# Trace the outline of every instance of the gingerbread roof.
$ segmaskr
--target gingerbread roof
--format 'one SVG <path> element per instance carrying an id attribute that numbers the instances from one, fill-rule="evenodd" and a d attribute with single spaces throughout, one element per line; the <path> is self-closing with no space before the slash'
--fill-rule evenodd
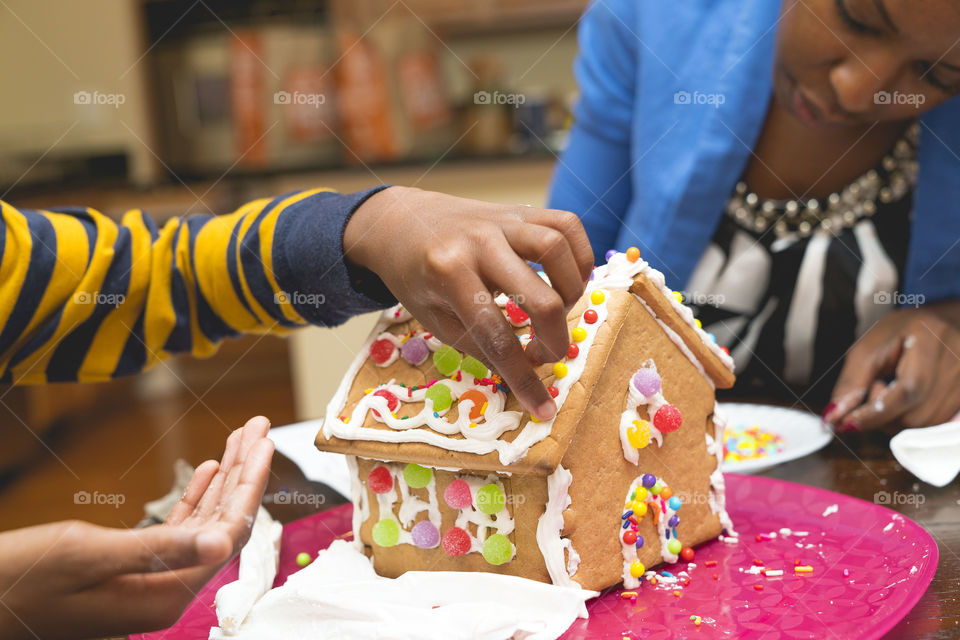
<path id="1" fill-rule="evenodd" d="M 316 442 L 318 448 L 373 459 L 412 462 L 433 467 L 547 475 L 557 467 L 570 443 L 631 307 L 640 303 L 658 321 L 665 339 L 669 339 L 715 387 L 728 388 L 734 383 L 732 359 L 697 325 L 692 313 L 664 284 L 664 277 L 633 254 L 617 253 L 595 270 L 586 292 L 567 318 L 573 342 L 568 357 L 559 363 L 542 365 L 536 371 L 557 400 L 558 412 L 552 421 L 538 422 L 525 412 L 501 380 L 482 363 L 438 341 L 400 306 L 386 311 L 351 366 L 331 402 Z M 523 345 L 530 340 L 529 317 L 509 299 L 501 295 L 498 300 Z"/>

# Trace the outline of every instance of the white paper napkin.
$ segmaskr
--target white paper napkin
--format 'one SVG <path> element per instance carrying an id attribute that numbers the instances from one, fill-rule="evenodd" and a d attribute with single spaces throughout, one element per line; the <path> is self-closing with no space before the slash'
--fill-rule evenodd
<path id="1" fill-rule="evenodd" d="M 346 498 L 350 498 L 350 477 L 344 454 L 319 451 L 313 443 L 322 425 L 322 418 L 269 429 L 268 436 L 274 443 L 276 450 L 292 460 L 301 470 L 308 480 L 325 483 Z"/>
<path id="2" fill-rule="evenodd" d="M 947 486 L 960 472 L 960 420 L 955 416 L 954 421 L 933 427 L 905 429 L 891 439 L 890 448 L 897 461 L 905 468 L 921 480 L 937 487 Z"/>

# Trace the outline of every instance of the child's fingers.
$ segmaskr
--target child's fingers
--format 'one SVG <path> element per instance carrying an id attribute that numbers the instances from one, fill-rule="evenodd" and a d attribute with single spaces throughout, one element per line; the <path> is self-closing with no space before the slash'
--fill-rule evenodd
<path id="1" fill-rule="evenodd" d="M 551 227 L 564 234 L 575 259 L 583 283 L 587 282 L 594 265 L 594 256 L 590 241 L 578 216 L 568 211 L 534 208 L 530 207 L 521 211 L 521 215 L 524 220 L 539 225 Z"/>
<path id="2" fill-rule="evenodd" d="M 208 460 L 198 466 L 185 489 L 181 499 L 173 506 L 164 523 L 174 525 L 180 523 L 193 513 L 212 480 L 215 476 L 219 469 L 219 463 L 214 460 Z"/>
<path id="3" fill-rule="evenodd" d="M 509 246 L 501 254 L 515 253 L 525 259 L 542 265 L 550 280 L 552 288 L 558 293 L 565 307 L 570 308 L 578 301 L 584 290 L 582 271 L 566 236 L 555 228 L 530 224 L 507 224 L 502 228 Z M 509 288 L 510 282 L 503 282 L 501 286 Z M 519 288 L 520 283 L 512 283 L 512 288 Z M 503 263 L 498 260 L 492 264 Z"/>
<path id="4" fill-rule="evenodd" d="M 567 308 L 560 294 L 537 275 L 526 262 L 504 245 L 501 259 L 488 261 L 482 265 L 482 276 L 495 288 L 503 291 L 514 300 L 530 315 L 532 327 L 536 335 L 536 339 L 528 348 L 544 348 L 539 354 L 547 361 L 556 362 L 566 354 L 570 341 L 566 318 Z M 571 275 L 578 277 L 575 268 Z M 574 280 L 574 286 L 580 286 L 578 281 Z M 573 267 L 571 255 L 571 262 L 569 266 Z"/>
<path id="5" fill-rule="evenodd" d="M 497 305 L 491 300 L 478 304 L 477 293 L 486 292 L 486 288 L 475 274 L 464 275 L 463 281 L 451 288 L 452 298 L 451 302 L 465 328 L 492 368 L 503 377 L 522 405 L 541 420 L 551 419 L 556 413 L 555 404 L 528 360 L 513 329 L 507 322 Z"/>
<path id="6" fill-rule="evenodd" d="M 264 437 L 252 447 L 244 463 L 236 485 L 229 494 L 224 494 L 224 502 L 221 509 L 221 523 L 226 524 L 235 549 L 239 549 L 247 540 L 260 505 L 267 482 L 274 448 L 273 442 Z"/>
<path id="7" fill-rule="evenodd" d="M 234 430 L 228 437 L 218 473 L 213 477 L 195 510 L 195 515 L 202 518 L 211 516 L 218 503 L 229 472 L 238 456 L 244 428 Z"/>

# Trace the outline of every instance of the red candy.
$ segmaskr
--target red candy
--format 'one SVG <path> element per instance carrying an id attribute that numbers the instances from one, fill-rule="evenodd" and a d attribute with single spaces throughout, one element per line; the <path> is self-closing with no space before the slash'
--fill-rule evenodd
<path id="1" fill-rule="evenodd" d="M 626 530 L 623 534 L 622 538 L 624 543 L 628 545 L 632 545 L 636 543 L 637 536 L 636 532 L 630 530 Z"/>
<path id="2" fill-rule="evenodd" d="M 392 412 L 396 411 L 399 406 L 399 399 L 391 392 L 385 389 L 381 389 L 374 392 L 373 395 L 385 398 L 387 402 L 389 411 Z M 377 417 L 380 417 L 380 413 L 374 409 L 373 412 Z"/>
<path id="3" fill-rule="evenodd" d="M 471 543 L 469 535 L 464 529 L 454 526 L 447 531 L 443 536 L 441 546 L 448 555 L 455 557 L 463 555 L 470 551 L 471 547 Z"/>
<path id="4" fill-rule="evenodd" d="M 572 359 L 576 358 L 579 354 L 579 348 L 577 344 L 571 343 L 568 349 L 567 356 L 568 359 Z"/>
<path id="5" fill-rule="evenodd" d="M 598 315 L 596 311 L 592 309 L 589 309 L 584 312 L 583 317 L 586 323 L 591 324 L 596 323 L 598 319 Z"/>
<path id="6" fill-rule="evenodd" d="M 680 553 L 680 557 L 683 561 L 687 562 L 691 562 L 694 560 L 695 554 L 694 550 L 690 547 L 684 547 Z"/>
<path id="7" fill-rule="evenodd" d="M 508 300 L 505 308 L 510 321 L 514 324 L 521 324 L 527 321 L 529 318 L 528 314 L 521 309 L 513 300 Z"/>
<path id="8" fill-rule="evenodd" d="M 548 393 L 554 398 L 558 397 L 559 391 L 555 386 L 550 385 L 547 388 Z"/>
<path id="9" fill-rule="evenodd" d="M 667 433 L 675 431 L 680 428 L 682 421 L 682 416 L 679 410 L 674 406 L 670 404 L 665 404 L 658 409 L 654 416 L 653 422 L 656 429 L 663 433 Z"/>
<path id="10" fill-rule="evenodd" d="M 367 480 L 367 484 L 371 491 L 377 494 L 387 493 L 393 489 L 393 478 L 391 473 L 386 467 L 381 465 L 370 471 Z"/>
<path id="11" fill-rule="evenodd" d="M 469 484 L 463 480 L 458 479 L 451 482 L 446 488 L 444 492 L 444 499 L 446 503 L 450 508 L 459 510 L 469 507 L 472 503 L 472 496 Z"/>
<path id="12" fill-rule="evenodd" d="M 375 341 L 371 344 L 370 351 L 370 356 L 376 364 L 383 365 L 393 357 L 397 347 L 388 339 L 383 338 Z"/>

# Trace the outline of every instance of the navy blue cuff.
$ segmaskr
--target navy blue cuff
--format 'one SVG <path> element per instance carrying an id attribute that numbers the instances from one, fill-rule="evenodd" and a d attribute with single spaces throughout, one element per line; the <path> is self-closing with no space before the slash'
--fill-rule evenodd
<path id="1" fill-rule="evenodd" d="M 369 197 L 389 186 L 389 184 L 350 194 L 322 192 L 304 199 L 286 208 L 278 217 L 273 244 L 273 263 L 278 287 L 284 292 L 298 313 L 311 324 L 330 326 L 340 324 L 355 315 L 386 308 L 398 302 L 379 277 L 367 269 L 348 263 L 344 256 L 343 234 L 350 217 Z"/>

